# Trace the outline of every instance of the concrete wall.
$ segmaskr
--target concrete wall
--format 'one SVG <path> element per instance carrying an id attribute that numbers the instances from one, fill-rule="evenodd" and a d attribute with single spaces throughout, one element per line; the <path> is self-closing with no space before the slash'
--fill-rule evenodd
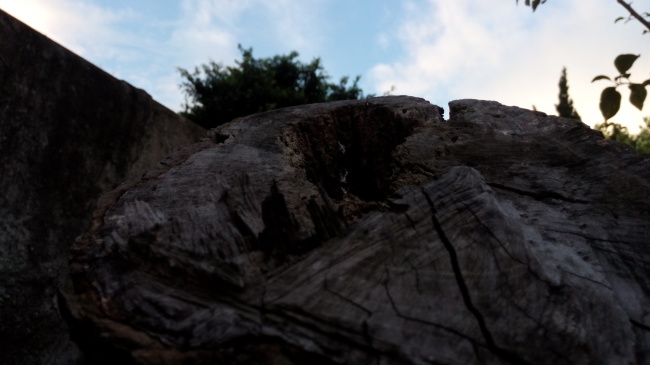
<path id="1" fill-rule="evenodd" d="M 61 292 L 67 273 L 67 251 L 72 241 L 86 229 L 99 195 L 127 179 L 137 177 L 177 148 L 190 144 L 204 136 L 205 130 L 155 102 L 146 92 L 115 78 L 0 10 L 0 364 L 70 363 L 82 358 L 77 346 L 70 340 L 68 327 L 65 322 L 65 304 Z"/>

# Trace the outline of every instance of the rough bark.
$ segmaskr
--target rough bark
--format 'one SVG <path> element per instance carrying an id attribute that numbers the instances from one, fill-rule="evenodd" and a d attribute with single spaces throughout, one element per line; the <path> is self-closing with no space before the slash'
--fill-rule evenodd
<path id="1" fill-rule="evenodd" d="M 67 261 L 70 247 L 75 238 L 87 230 L 100 193 L 111 190 L 126 179 L 139 177 L 176 149 L 193 143 L 206 136 L 204 130 L 155 102 L 143 91 L 113 77 L 0 10 L 0 364 L 69 364 L 80 358 L 80 354 L 70 339 L 66 325 L 60 313 L 62 301 L 61 288 L 69 276 Z"/>
<path id="2" fill-rule="evenodd" d="M 96 212 L 92 229 L 74 245 L 69 310 L 90 334 L 82 346 L 95 349 L 98 359 L 117 354 L 141 364 L 171 363 L 358 364 L 641 364 L 650 361 L 649 301 L 650 161 L 627 147 L 607 140 L 580 122 L 485 101 L 461 100 L 450 103 L 450 120 L 443 120 L 438 107 L 412 97 L 388 97 L 290 108 L 241 118 L 210 132 L 211 138 L 171 156 L 160 168 L 104 196 Z"/>

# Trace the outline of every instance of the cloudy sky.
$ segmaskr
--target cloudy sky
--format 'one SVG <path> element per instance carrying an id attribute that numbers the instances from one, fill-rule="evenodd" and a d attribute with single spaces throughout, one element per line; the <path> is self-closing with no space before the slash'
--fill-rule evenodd
<path id="1" fill-rule="evenodd" d="M 584 121 L 590 125 L 603 121 L 598 108 L 599 96 L 607 81 L 591 82 L 594 76 L 601 74 L 615 75 L 614 58 L 621 53 L 642 54 L 631 70 L 633 81 L 642 82 L 650 77 L 650 35 L 642 35 L 643 28 L 636 21 L 614 24 L 616 17 L 627 15 L 615 0 L 550 0 L 533 14 L 529 8 L 509 0 L 139 0 L 0 0 L 0 8 L 117 77 L 143 89 L 172 110 L 179 111 L 184 100 L 177 68 L 191 69 L 210 60 L 230 65 L 241 56 L 236 46 L 252 47 L 257 58 L 298 51 L 304 63 L 320 56 L 326 71 L 334 78 L 362 75 L 360 86 L 367 93 L 381 94 L 395 86 L 394 94 L 416 95 L 444 107 L 451 100 L 469 98 L 496 100 L 505 104 L 537 109 L 555 115 L 561 67 L 567 66 L 571 98 Z M 613 120 L 628 125 L 634 130 L 650 112 L 648 105 L 641 113 L 627 102 L 627 89 L 621 88 L 624 98 L 623 108 Z M 650 11 L 646 0 L 635 3 L 639 11 Z"/>

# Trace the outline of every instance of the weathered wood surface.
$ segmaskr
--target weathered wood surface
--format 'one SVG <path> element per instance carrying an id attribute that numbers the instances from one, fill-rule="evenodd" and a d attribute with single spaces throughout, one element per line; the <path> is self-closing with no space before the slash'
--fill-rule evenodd
<path id="1" fill-rule="evenodd" d="M 579 122 L 485 101 L 461 100 L 450 103 L 450 120 L 443 120 L 438 107 L 415 97 L 389 97 L 290 108 L 239 119 L 210 132 L 211 138 L 168 158 L 159 168 L 103 197 L 93 228 L 76 244 L 71 263 L 74 294 L 69 297 L 72 314 L 99 336 L 87 336 L 86 348 L 93 348 L 97 357 L 119 354 L 141 363 L 392 364 L 641 364 L 650 362 L 650 193 L 650 161 L 619 144 L 609 142 Z"/>

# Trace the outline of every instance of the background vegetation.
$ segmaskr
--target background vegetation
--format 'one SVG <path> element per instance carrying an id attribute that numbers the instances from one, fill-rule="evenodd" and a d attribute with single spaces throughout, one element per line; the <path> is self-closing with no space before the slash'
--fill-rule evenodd
<path id="1" fill-rule="evenodd" d="M 238 117 L 278 108 L 313 103 L 361 98 L 365 96 L 358 85 L 360 75 L 350 81 L 349 76 L 342 77 L 337 84 L 330 81 L 318 58 L 307 64 L 299 62 L 297 52 L 266 58 L 254 58 L 252 48 L 246 49 L 239 46 L 242 57 L 232 68 L 211 61 L 196 68 L 193 72 L 183 69 L 179 69 L 184 80 L 181 86 L 186 95 L 186 102 L 182 114 L 205 128 L 212 128 Z M 612 83 L 602 90 L 599 106 L 605 121 L 594 126 L 607 138 L 628 144 L 640 152 L 650 154 L 650 117 L 645 117 L 640 133 L 632 135 L 626 127 L 609 121 L 619 110 L 622 100 L 620 88 L 629 88 L 629 102 L 641 111 L 647 95 L 646 87 L 650 84 L 650 80 L 632 82 L 630 68 L 641 55 L 623 54 L 615 57 L 614 64 L 617 71 L 616 76 L 597 75 L 592 82 L 603 80 Z M 556 109 L 559 116 L 580 120 L 580 116 L 570 99 L 566 68 L 562 68 L 559 84 L 559 99 Z M 640 13 L 622 0 L 613 0 L 622 5 L 630 16 L 616 18 L 614 22 L 638 21 L 645 27 L 643 34 L 650 32 L 650 12 Z M 534 11 L 547 0 L 525 0 L 524 4 Z"/>
<path id="2" fill-rule="evenodd" d="M 639 133 L 635 135 L 630 134 L 627 128 L 618 123 L 613 123 L 608 121 L 619 111 L 622 100 L 622 96 L 618 89 L 626 86 L 629 90 L 629 102 L 641 111 L 648 93 L 646 88 L 650 83 L 650 79 L 640 82 L 635 82 L 631 80 L 630 68 L 641 55 L 629 54 L 622 54 L 615 57 L 614 64 L 618 74 L 613 77 L 602 75 L 595 76 L 592 82 L 603 80 L 609 81 L 613 85 L 604 88 L 600 98 L 599 107 L 604 119 L 603 123 L 596 124 L 595 128 L 601 131 L 606 138 L 626 143 L 641 153 L 650 154 L 650 117 L 645 117 Z M 573 107 L 573 103 L 568 94 L 568 88 L 566 74 L 566 69 L 563 69 L 559 84 L 560 90 L 559 103 L 556 107 L 559 116 L 576 119 L 581 119 Z M 644 28 L 642 34 L 650 33 L 650 12 L 639 12 L 632 7 L 632 3 L 627 3 L 622 0 L 615 0 L 630 14 L 626 17 L 619 17 L 614 20 L 615 24 L 621 21 L 626 23 L 635 20 L 642 24 Z M 525 0 L 525 5 L 530 6 L 533 12 L 547 0 Z"/>
<path id="3" fill-rule="evenodd" d="M 184 69 L 179 69 L 184 81 L 181 86 L 189 99 L 182 114 L 191 120 L 206 128 L 212 128 L 229 121 L 235 118 L 278 108 L 313 103 L 362 98 L 364 92 L 358 87 L 359 75 L 349 84 L 349 77 L 342 77 L 338 83 L 331 83 L 318 58 L 307 64 L 301 62 L 297 59 L 299 54 L 295 51 L 287 55 L 278 55 L 268 58 L 254 58 L 252 48 L 245 49 L 239 46 L 243 58 L 233 67 L 225 67 L 213 61 L 198 67 L 191 73 Z"/>

